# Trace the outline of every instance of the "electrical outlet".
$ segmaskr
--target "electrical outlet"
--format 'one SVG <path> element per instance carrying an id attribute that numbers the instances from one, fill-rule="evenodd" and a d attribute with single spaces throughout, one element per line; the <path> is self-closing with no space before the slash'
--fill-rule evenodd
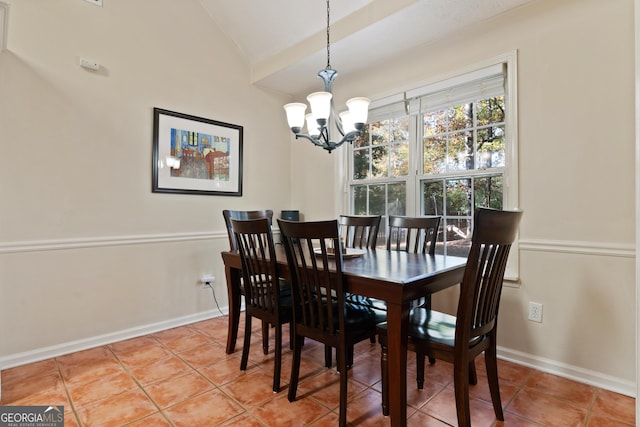
<path id="1" fill-rule="evenodd" d="M 202 276 L 200 280 L 203 285 L 203 288 L 211 287 L 215 281 L 216 280 L 215 276 L 206 274 Z"/>
<path id="2" fill-rule="evenodd" d="M 542 317 L 543 305 L 539 303 L 531 302 L 529 302 L 528 319 L 528 320 L 536 322 L 542 323 Z"/>

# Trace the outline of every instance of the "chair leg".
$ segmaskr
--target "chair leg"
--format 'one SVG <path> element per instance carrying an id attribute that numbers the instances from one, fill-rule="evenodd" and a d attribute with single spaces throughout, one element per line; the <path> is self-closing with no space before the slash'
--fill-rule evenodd
<path id="1" fill-rule="evenodd" d="M 295 402 L 298 383 L 301 358 L 302 342 L 302 338 L 294 333 L 294 346 L 292 363 L 290 381 L 289 389 L 288 394 L 288 400 L 291 402 Z"/>
<path id="2" fill-rule="evenodd" d="M 348 372 L 347 368 L 348 350 L 351 346 L 344 343 L 336 350 L 337 356 L 337 365 L 340 376 L 340 393 L 339 424 L 340 427 L 346 427 L 347 423 L 347 394 Z"/>
<path id="3" fill-rule="evenodd" d="M 496 418 L 501 421 L 504 421 L 503 409 L 502 409 L 499 385 L 497 365 L 497 358 L 495 344 L 490 346 L 485 352 L 485 363 L 490 392 Z"/>
<path id="4" fill-rule="evenodd" d="M 274 368 L 273 391 L 277 394 L 280 390 L 281 361 L 282 350 L 281 348 L 282 340 L 282 324 L 275 325 L 275 353 Z"/>
<path id="5" fill-rule="evenodd" d="M 330 368 L 331 368 L 332 364 L 332 347 L 329 346 L 325 344 L 325 367 Z"/>
<path id="6" fill-rule="evenodd" d="M 269 341 L 269 323 L 263 320 L 262 323 L 262 327 L 263 347 L 263 354 L 267 355 L 268 353 Z"/>
<path id="7" fill-rule="evenodd" d="M 380 339 L 381 349 L 381 365 L 382 387 L 382 409 L 383 415 L 388 416 L 389 414 L 389 397 L 388 384 L 389 380 L 388 375 L 388 348 L 386 342 Z"/>
<path id="8" fill-rule="evenodd" d="M 252 316 L 245 313 L 245 323 L 244 340 L 242 354 L 240 369 L 245 372 L 247 365 L 249 352 L 250 348 L 251 336 L 251 330 Z"/>
<path id="9" fill-rule="evenodd" d="M 424 385 L 425 362 L 425 353 L 416 352 L 416 371 L 417 371 L 416 375 L 417 389 L 423 389 Z"/>
<path id="10" fill-rule="evenodd" d="M 454 361 L 454 391 L 455 395 L 458 424 L 459 427 L 471 427 L 470 417 L 469 386 L 469 380 L 468 376 L 469 372 L 469 363 L 460 363 L 456 364 Z"/>
<path id="11" fill-rule="evenodd" d="M 475 364 L 473 360 L 469 362 L 469 384 L 472 385 L 477 385 L 477 376 Z"/>

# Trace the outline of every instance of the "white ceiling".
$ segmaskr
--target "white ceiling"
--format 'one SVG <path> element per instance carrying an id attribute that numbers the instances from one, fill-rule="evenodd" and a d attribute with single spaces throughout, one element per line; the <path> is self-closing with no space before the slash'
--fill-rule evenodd
<path id="1" fill-rule="evenodd" d="M 326 67 L 326 0 L 200 0 L 205 9 L 222 30 L 235 44 L 251 68 L 252 83 L 289 94 L 302 93 L 321 89 L 321 82 L 315 76 L 318 71 Z M 485 20 L 534 0 L 333 0 L 330 5 L 331 66 L 342 75 L 354 73 L 380 63 L 401 51 L 445 37 L 473 24 Z"/>

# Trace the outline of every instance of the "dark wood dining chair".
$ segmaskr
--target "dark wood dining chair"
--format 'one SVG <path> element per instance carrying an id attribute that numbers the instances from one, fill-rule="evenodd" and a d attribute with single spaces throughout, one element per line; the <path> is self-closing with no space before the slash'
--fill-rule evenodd
<path id="1" fill-rule="evenodd" d="M 360 249 L 367 248 L 375 249 L 377 242 L 377 237 L 381 219 L 381 215 L 340 215 L 339 219 L 340 229 L 340 236 L 346 248 L 356 248 Z"/>
<path id="2" fill-rule="evenodd" d="M 271 225 L 273 216 L 273 211 L 269 209 L 264 210 L 254 210 L 250 211 L 234 210 L 224 210 L 222 211 L 228 235 L 230 250 L 233 251 L 238 251 L 238 246 L 233 232 L 232 219 L 241 220 L 264 218 L 268 219 L 270 225 Z M 269 329 L 267 324 L 263 322 L 262 328 L 263 342 L 263 351 L 265 355 L 268 353 L 269 335 Z M 237 337 L 239 326 L 239 317 L 232 319 L 230 315 L 229 322 L 231 322 L 231 334 L 234 338 Z M 240 291 L 241 295 L 245 295 L 244 286 L 240 285 Z"/>
<path id="3" fill-rule="evenodd" d="M 231 220 L 235 239 L 241 257 L 245 296 L 245 325 L 244 342 L 240 370 L 246 370 L 252 333 L 251 328 L 252 318 L 262 319 L 263 324 L 275 326 L 275 353 L 273 387 L 273 392 L 279 392 L 282 352 L 282 325 L 292 321 L 292 303 L 290 293 L 281 293 L 275 248 L 270 224 L 267 218 L 260 218 L 251 220 Z"/>
<path id="4" fill-rule="evenodd" d="M 419 389 L 423 388 L 425 355 L 453 363 L 454 367 L 454 389 L 456 402 L 458 425 L 462 427 L 470 427 L 469 384 L 477 384 L 474 359 L 484 351 L 488 382 L 495 415 L 498 420 L 504 421 L 499 389 L 496 352 L 496 336 L 499 304 L 507 259 L 522 215 L 522 211 L 503 211 L 484 208 L 478 208 L 475 213 L 471 247 L 460 288 L 457 315 L 453 316 L 422 307 L 416 307 L 410 313 L 408 333 L 408 349 L 417 352 L 417 383 Z M 387 353 L 387 334 L 386 323 L 381 323 L 377 328 L 382 350 L 381 358 L 383 413 L 388 414 L 389 407 Z"/>
<path id="5" fill-rule="evenodd" d="M 372 310 L 362 306 L 348 303 L 345 297 L 342 253 L 337 251 L 331 256 L 328 250 L 339 246 L 338 220 L 311 222 L 294 222 L 278 220 L 279 227 L 284 239 L 287 261 L 291 276 L 292 295 L 294 311 L 293 317 L 294 343 L 293 358 L 288 396 L 289 401 L 295 401 L 298 383 L 303 339 L 308 338 L 324 344 L 326 349 L 336 348 L 337 368 L 340 374 L 340 397 L 339 426 L 346 426 L 348 362 L 350 352 L 352 359 L 354 343 L 370 338 L 375 333 L 376 317 Z M 330 367 L 331 361 L 331 352 L 325 352 L 325 361 Z"/>

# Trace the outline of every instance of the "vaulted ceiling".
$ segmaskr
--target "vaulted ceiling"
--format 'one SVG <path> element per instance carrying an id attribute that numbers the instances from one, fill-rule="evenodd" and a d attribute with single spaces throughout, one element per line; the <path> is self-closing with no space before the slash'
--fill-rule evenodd
<path id="1" fill-rule="evenodd" d="M 316 73 L 327 66 L 326 33 L 327 15 L 326 0 L 199 0 L 211 17 L 234 43 L 251 68 L 252 83 L 286 93 L 303 93 L 321 88 L 321 82 L 315 78 Z M 330 5 L 331 66 L 342 75 L 358 72 L 390 59 L 399 52 L 449 36 L 470 26 L 535 0 L 333 0 Z"/>

